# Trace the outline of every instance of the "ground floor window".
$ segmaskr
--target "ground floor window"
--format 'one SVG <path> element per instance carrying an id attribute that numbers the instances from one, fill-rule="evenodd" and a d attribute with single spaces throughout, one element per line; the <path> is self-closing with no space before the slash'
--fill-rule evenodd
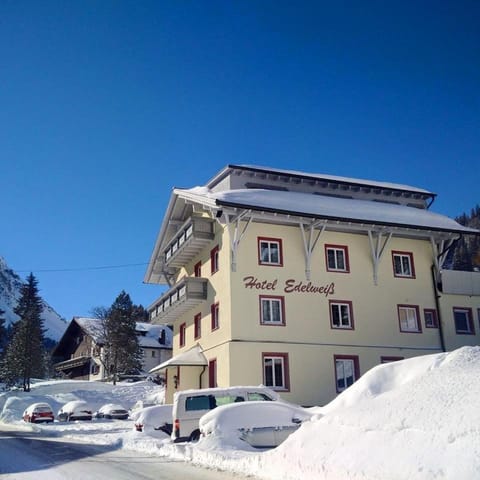
<path id="1" fill-rule="evenodd" d="M 336 388 L 337 392 L 341 392 L 354 383 L 360 376 L 359 371 L 359 361 L 358 356 L 342 355 L 334 355 L 335 368 Z"/>
<path id="2" fill-rule="evenodd" d="M 208 364 L 209 384 L 209 388 L 212 388 L 217 387 L 217 360 L 215 359 L 211 359 Z"/>
<path id="3" fill-rule="evenodd" d="M 472 309 L 468 308 L 454 307 L 453 311 L 456 333 L 459 334 L 468 334 L 472 335 L 475 334 L 474 326 L 473 321 Z"/>
<path id="4" fill-rule="evenodd" d="M 262 353 L 263 361 L 263 369 L 264 385 L 275 390 L 280 390 L 285 391 L 289 389 L 288 353 Z"/>

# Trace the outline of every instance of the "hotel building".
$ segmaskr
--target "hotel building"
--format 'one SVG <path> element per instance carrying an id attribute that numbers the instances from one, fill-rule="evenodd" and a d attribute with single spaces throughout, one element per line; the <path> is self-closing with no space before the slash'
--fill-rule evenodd
<path id="1" fill-rule="evenodd" d="M 479 231 L 462 226 L 450 218 L 430 211 L 435 193 L 410 186 L 253 166 L 228 165 L 204 186 L 173 190 L 145 276 L 145 282 L 166 285 L 166 290 L 148 309 L 153 323 L 172 324 L 174 328 L 173 357 L 151 371 L 166 370 L 168 403 L 176 390 L 221 386 L 264 384 L 278 391 L 284 399 L 304 405 L 324 405 L 378 363 L 450 350 L 461 346 L 478 344 L 480 339 L 480 273 L 442 271 L 448 250 L 461 235 L 478 235 Z"/>

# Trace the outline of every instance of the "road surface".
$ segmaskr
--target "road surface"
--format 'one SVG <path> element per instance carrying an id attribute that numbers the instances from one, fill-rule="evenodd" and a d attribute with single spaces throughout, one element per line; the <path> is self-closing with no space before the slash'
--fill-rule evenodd
<path id="1" fill-rule="evenodd" d="M 110 445 L 106 446 L 92 445 L 62 438 L 45 437 L 40 434 L 7 428 L 0 424 L 0 479 L 6 480 L 142 480 L 242 480 L 240 476 L 193 466 L 183 462 L 126 450 Z"/>

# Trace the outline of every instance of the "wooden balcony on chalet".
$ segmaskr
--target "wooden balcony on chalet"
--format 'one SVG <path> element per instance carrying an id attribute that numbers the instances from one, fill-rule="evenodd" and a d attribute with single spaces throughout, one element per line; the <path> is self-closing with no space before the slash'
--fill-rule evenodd
<path id="1" fill-rule="evenodd" d="M 197 306 L 207 299 L 208 279 L 197 277 L 185 277 L 163 294 L 149 309 L 150 318 L 153 323 L 173 323 L 175 319 Z"/>
<path id="2" fill-rule="evenodd" d="M 164 259 L 164 264 L 169 267 L 174 267 L 179 268 L 185 265 L 201 252 L 200 251 L 214 239 L 214 220 L 209 218 L 201 217 L 190 217 L 182 226 L 174 236 L 163 251 Z"/>

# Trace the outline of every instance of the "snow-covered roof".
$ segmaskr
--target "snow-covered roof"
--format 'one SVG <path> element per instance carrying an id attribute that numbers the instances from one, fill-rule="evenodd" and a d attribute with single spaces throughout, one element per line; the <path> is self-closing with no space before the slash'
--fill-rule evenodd
<path id="1" fill-rule="evenodd" d="M 427 190 L 415 187 L 409 185 L 363 179 L 325 174 L 321 173 L 311 173 L 294 170 L 276 168 L 251 165 L 229 165 L 220 172 L 212 179 L 206 185 L 211 188 L 231 170 L 240 170 L 268 174 L 274 174 L 306 179 L 312 179 L 320 181 L 325 181 L 333 183 L 353 185 L 358 186 L 400 191 L 420 194 L 433 198 L 436 194 Z"/>
<path id="2" fill-rule="evenodd" d="M 173 332 L 167 325 L 155 325 L 142 322 L 136 322 L 136 331 L 145 333 L 142 335 L 138 336 L 139 344 L 141 348 L 171 348 L 172 344 Z M 94 318 L 78 317 L 74 317 L 74 319 L 79 326 L 97 343 L 102 343 L 104 334 L 101 320 Z M 165 331 L 165 344 L 161 344 L 159 340 L 162 330 Z"/>
<path id="3" fill-rule="evenodd" d="M 158 372 L 170 366 L 204 366 L 208 365 L 208 361 L 203 353 L 202 349 L 199 345 L 195 345 L 194 347 L 173 357 L 159 365 L 151 369 L 148 373 L 153 373 Z"/>
<path id="4" fill-rule="evenodd" d="M 243 189 L 229 190 L 213 193 L 205 187 L 197 187 L 187 190 L 174 190 L 179 196 L 192 199 L 213 207 L 229 206 L 264 211 L 281 213 L 330 220 L 357 223 L 397 226 L 427 230 L 432 230 L 463 233 L 480 233 L 480 231 L 463 226 L 446 216 L 426 210 L 408 206 L 365 200 L 349 199 L 297 192 L 260 189 Z"/>
<path id="5" fill-rule="evenodd" d="M 101 320 L 95 318 L 79 317 L 74 317 L 74 321 L 90 336 L 91 336 L 95 343 L 103 343 L 103 338 L 104 332 L 102 322 Z"/>
<path id="6" fill-rule="evenodd" d="M 151 324 L 142 322 L 136 322 L 136 331 L 141 332 L 145 335 L 138 336 L 139 345 L 143 348 L 171 348 L 172 346 L 173 334 L 172 330 L 168 326 L 164 325 Z M 165 333 L 165 344 L 161 344 L 159 341 L 163 330 Z"/>

